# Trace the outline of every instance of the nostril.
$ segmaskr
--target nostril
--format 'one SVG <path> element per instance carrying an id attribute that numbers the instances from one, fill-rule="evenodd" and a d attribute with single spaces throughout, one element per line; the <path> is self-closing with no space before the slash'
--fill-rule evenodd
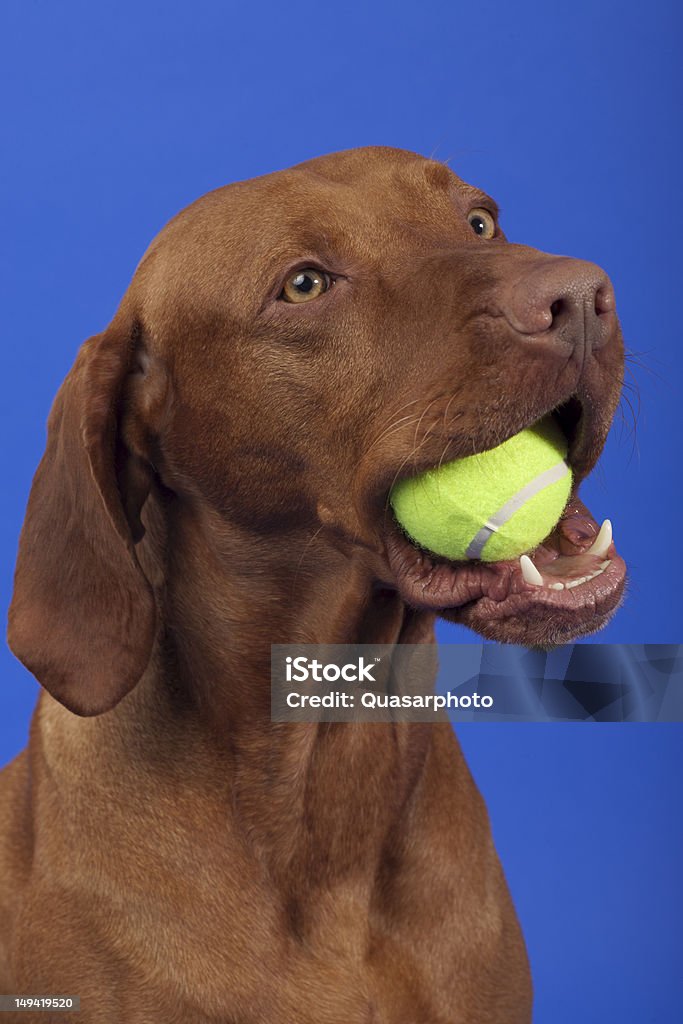
<path id="1" fill-rule="evenodd" d="M 564 309 L 565 305 L 563 298 L 558 298 L 550 304 L 551 325 L 560 315 Z"/>
<path id="2" fill-rule="evenodd" d="M 597 315 L 613 312 L 615 307 L 615 300 L 614 293 L 611 287 L 607 285 L 603 285 L 598 288 L 595 295 L 595 311 Z"/>

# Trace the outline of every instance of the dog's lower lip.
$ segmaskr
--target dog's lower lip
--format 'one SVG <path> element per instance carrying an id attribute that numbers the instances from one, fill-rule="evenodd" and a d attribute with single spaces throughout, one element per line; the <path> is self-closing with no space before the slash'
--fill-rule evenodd
<path id="1" fill-rule="evenodd" d="M 611 541 L 606 554 L 590 555 L 587 550 L 598 533 L 598 525 L 583 504 L 575 498 L 570 501 L 563 518 L 551 537 L 531 555 L 544 578 L 544 586 L 525 580 L 519 559 L 494 563 L 470 562 L 453 563 L 430 555 L 414 546 L 395 522 L 389 525 L 386 535 L 387 552 L 397 588 L 408 605 L 427 610 L 456 613 L 458 609 L 467 610 L 467 624 L 487 635 L 487 623 L 496 622 L 496 639 L 506 639 L 504 619 L 517 620 L 510 633 L 515 642 L 524 642 L 524 618 L 532 608 L 536 614 L 542 607 L 547 614 L 550 633 L 555 610 L 563 619 L 566 639 L 594 631 L 619 606 L 627 569 Z"/>

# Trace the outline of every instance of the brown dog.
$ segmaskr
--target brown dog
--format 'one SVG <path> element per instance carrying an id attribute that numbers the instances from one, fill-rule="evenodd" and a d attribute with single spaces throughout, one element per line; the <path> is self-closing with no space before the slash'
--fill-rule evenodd
<path id="1" fill-rule="evenodd" d="M 589 472 L 600 453 L 621 389 L 623 349 L 609 281 L 597 267 L 506 243 L 492 201 L 441 164 L 401 150 L 380 147 L 341 152 L 208 194 L 172 220 L 146 253 L 109 329 L 85 343 L 50 415 L 47 449 L 34 481 L 20 545 L 9 631 L 11 647 L 45 687 L 33 719 L 29 747 L 3 773 L 0 806 L 0 988 L 7 993 L 80 995 L 82 1024 L 219 1024 L 512 1024 L 530 1021 L 530 984 L 525 950 L 480 799 L 448 725 L 272 725 L 269 710 L 270 643 L 431 643 L 436 612 L 502 641 L 548 645 L 599 629 L 620 602 L 625 568 L 604 532 L 597 553 L 587 553 L 598 527 L 575 496 L 556 530 L 533 556 L 543 582 L 527 582 L 517 562 L 453 564 L 424 555 L 403 536 L 386 510 L 393 480 L 497 444 L 553 409 L 568 437 L 576 482 Z"/>

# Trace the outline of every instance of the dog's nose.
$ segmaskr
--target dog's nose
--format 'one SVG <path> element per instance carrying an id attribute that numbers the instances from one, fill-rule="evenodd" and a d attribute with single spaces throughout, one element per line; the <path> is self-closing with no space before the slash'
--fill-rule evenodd
<path id="1" fill-rule="evenodd" d="M 615 308 L 614 292 L 608 277 L 599 267 L 591 263 L 563 257 L 552 257 L 537 264 L 516 281 L 508 291 L 504 312 L 511 325 L 521 334 L 538 336 L 568 348 L 584 344 L 594 350 L 603 346 L 611 337 Z"/>

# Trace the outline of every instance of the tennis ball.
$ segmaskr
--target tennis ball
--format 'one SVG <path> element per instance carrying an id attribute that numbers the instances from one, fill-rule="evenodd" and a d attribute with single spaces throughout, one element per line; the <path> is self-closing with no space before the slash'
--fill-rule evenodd
<path id="1" fill-rule="evenodd" d="M 567 443 L 556 421 L 549 416 L 492 449 L 457 460 L 398 483 L 391 491 L 390 500 L 397 520 L 412 539 L 427 550 L 452 560 L 475 559 L 494 561 L 514 558 L 532 549 L 548 536 L 560 518 L 568 500 L 572 481 L 571 471 L 565 462 Z"/>

